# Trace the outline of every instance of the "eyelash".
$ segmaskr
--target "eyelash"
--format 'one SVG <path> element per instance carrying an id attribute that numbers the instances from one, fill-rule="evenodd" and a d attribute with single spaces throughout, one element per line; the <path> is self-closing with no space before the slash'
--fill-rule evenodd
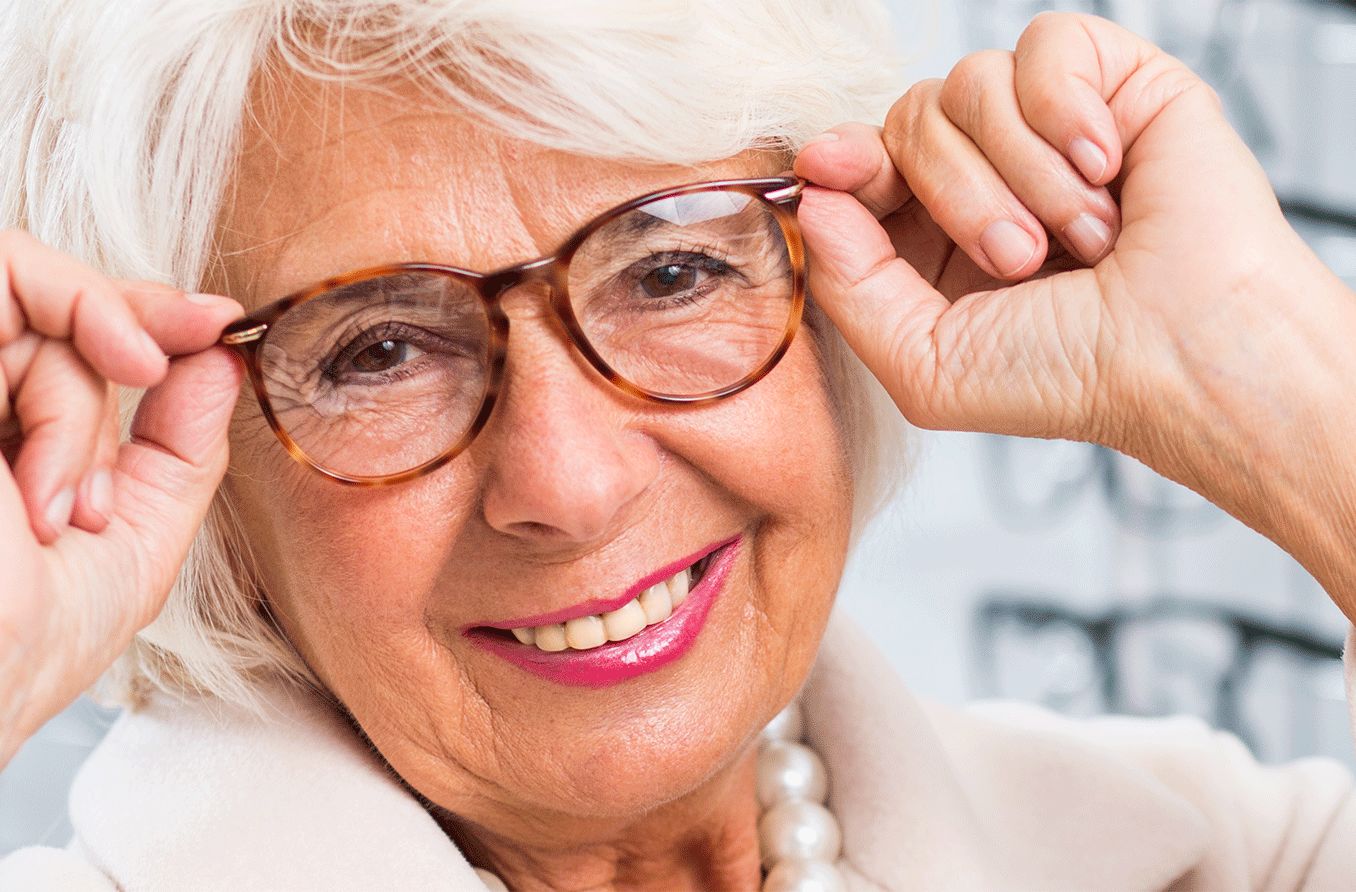
<path id="1" fill-rule="evenodd" d="M 350 360 L 367 348 L 384 340 L 404 340 L 418 347 L 420 338 L 426 342 L 430 337 L 426 331 L 398 323 L 384 323 L 364 329 L 361 322 L 354 321 L 336 341 L 345 345 L 321 363 L 321 375 L 330 382 L 338 382 L 345 373 L 336 368 L 341 364 Z M 383 383 L 399 379 L 411 373 L 408 369 L 409 363 L 381 374 Z"/>
<path id="2" fill-rule="evenodd" d="M 681 245 L 648 255 L 644 259 L 634 262 L 620 273 L 618 277 L 625 277 L 633 287 L 637 283 L 657 265 L 686 261 L 708 272 L 721 273 L 733 271 L 722 252 L 712 246 L 693 243 L 689 245 Z M 661 299 L 653 299 L 646 303 L 647 309 L 654 311 L 668 309 L 676 306 L 696 304 L 697 296 L 688 293 Z M 638 268 L 643 264 L 645 268 L 637 275 Z"/>
<path id="3" fill-rule="evenodd" d="M 373 327 L 364 327 L 362 320 L 355 320 L 334 340 L 344 346 L 320 362 L 321 377 L 336 383 L 343 374 L 337 367 L 381 340 L 399 338 L 419 346 L 418 339 L 429 336 L 423 330 L 396 323 L 386 323 Z M 626 278 L 633 287 L 657 265 L 679 262 L 691 263 L 708 272 L 715 274 L 733 272 L 725 253 L 714 246 L 694 242 L 670 247 L 649 255 L 625 268 L 617 274 L 617 278 Z M 646 305 L 649 310 L 656 311 L 683 305 L 694 305 L 705 290 L 697 294 L 689 293 L 649 301 Z M 397 380 L 409 373 L 404 366 L 387 373 L 386 381 Z"/>

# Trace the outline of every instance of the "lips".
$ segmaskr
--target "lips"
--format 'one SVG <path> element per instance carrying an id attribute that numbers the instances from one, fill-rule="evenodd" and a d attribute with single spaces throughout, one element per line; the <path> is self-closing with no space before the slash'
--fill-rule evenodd
<path id="1" fill-rule="evenodd" d="M 655 670 L 681 657 L 695 642 L 716 597 L 722 591 L 741 550 L 742 537 L 738 536 L 662 567 L 634 584 L 622 595 L 611 599 L 597 599 L 551 613 L 480 623 L 463 631 L 470 642 L 538 676 L 566 685 L 596 687 L 610 685 Z M 563 623 L 574 629 L 613 612 L 624 613 L 640 598 L 694 564 L 704 565 L 688 593 L 667 617 L 649 624 L 627 638 L 606 643 L 584 642 L 585 650 L 571 645 L 545 649 L 515 638 L 508 630 L 551 628 Z"/>

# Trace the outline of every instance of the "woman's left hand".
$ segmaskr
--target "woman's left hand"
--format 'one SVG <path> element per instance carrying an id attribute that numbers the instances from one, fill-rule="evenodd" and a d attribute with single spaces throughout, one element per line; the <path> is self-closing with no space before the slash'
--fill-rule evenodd
<path id="1" fill-rule="evenodd" d="M 794 170 L 818 186 L 807 188 L 799 214 L 812 261 L 810 285 L 816 300 L 914 424 L 924 427 L 1086 440 L 1116 448 L 1199 492 L 1290 551 L 1318 578 L 1350 619 L 1356 620 L 1356 389 L 1356 296 L 1317 260 L 1285 221 L 1262 170 L 1226 121 L 1215 93 L 1181 63 L 1106 19 L 1048 13 L 1033 20 L 1013 53 L 991 51 L 968 56 L 943 80 L 921 82 L 893 106 L 883 130 L 849 123 L 801 150 Z"/>

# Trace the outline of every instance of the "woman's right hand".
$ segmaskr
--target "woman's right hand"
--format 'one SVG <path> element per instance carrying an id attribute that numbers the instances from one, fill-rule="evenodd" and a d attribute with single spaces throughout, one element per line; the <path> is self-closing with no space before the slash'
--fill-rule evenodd
<path id="1" fill-rule="evenodd" d="M 239 391 L 240 366 L 225 349 L 210 349 L 224 326 L 244 312 L 233 299 L 189 294 L 162 285 L 112 280 L 19 231 L 0 232 L 0 472 L 0 767 L 26 738 L 88 687 L 160 610 L 227 465 L 227 426 Z M 149 387 L 132 424 L 130 442 L 120 443 L 116 386 Z"/>

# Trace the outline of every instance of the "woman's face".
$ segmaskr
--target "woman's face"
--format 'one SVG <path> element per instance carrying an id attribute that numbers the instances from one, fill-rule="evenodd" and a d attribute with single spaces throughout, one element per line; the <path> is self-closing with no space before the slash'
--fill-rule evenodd
<path id="1" fill-rule="evenodd" d="M 614 390 L 571 346 L 536 286 L 523 286 L 503 298 L 510 325 L 504 388 L 490 421 L 465 453 L 431 475 L 383 489 L 345 488 L 291 460 L 268 429 L 252 397 L 243 397 L 233 428 L 229 491 L 244 521 L 273 610 L 300 653 L 404 780 L 433 803 L 508 839 L 555 817 L 623 822 L 700 788 L 737 759 L 759 730 L 794 694 L 811 667 L 844 562 L 851 509 L 851 479 L 810 334 L 803 330 L 779 365 L 762 382 L 732 398 L 699 407 L 660 406 Z M 704 179 L 777 174 L 779 158 L 747 156 L 696 168 L 626 163 L 569 155 L 498 135 L 457 114 L 427 110 L 385 94 L 294 85 L 272 93 L 250 129 L 223 229 L 222 287 L 254 307 L 328 275 L 387 262 L 427 259 L 485 271 L 550 253 L 578 226 L 615 204 L 652 190 Z M 665 665 L 613 684 L 576 685 L 541 677 L 476 644 L 466 629 L 615 598 L 663 567 L 737 537 L 728 572 L 689 651 Z"/>

